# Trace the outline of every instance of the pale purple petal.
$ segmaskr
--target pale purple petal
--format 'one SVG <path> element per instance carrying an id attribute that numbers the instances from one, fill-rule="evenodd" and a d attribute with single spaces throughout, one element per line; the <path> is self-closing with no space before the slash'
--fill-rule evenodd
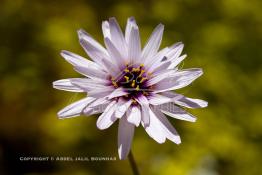
<path id="1" fill-rule="evenodd" d="M 173 77 L 173 75 L 177 72 L 174 70 L 164 70 L 164 72 L 160 74 L 158 74 L 154 77 L 149 80 L 148 79 L 147 85 L 150 86 L 156 84 L 161 81 L 165 79 L 168 79 L 169 77 Z"/>
<path id="2" fill-rule="evenodd" d="M 136 105 L 132 106 L 127 110 L 127 118 L 128 122 L 133 124 L 137 126 L 138 127 L 141 121 L 141 108 L 140 110 L 139 106 L 134 106 Z"/>
<path id="3" fill-rule="evenodd" d="M 163 92 L 163 96 L 164 95 L 168 97 L 172 98 L 172 101 L 177 104 L 181 106 L 183 106 L 189 108 L 202 108 L 207 107 L 208 104 L 209 103 L 205 101 L 200 99 L 195 99 L 183 96 L 183 95 L 172 92 Z"/>
<path id="4" fill-rule="evenodd" d="M 191 69 L 185 69 L 181 71 L 178 71 L 174 74 L 160 81 L 156 84 L 155 85 L 155 89 L 154 93 L 156 93 L 168 91 L 177 89 L 182 88 L 192 83 L 192 82 L 203 74 L 202 69 L 197 68 L 193 68 Z"/>
<path id="5" fill-rule="evenodd" d="M 55 81 L 53 83 L 53 88 L 66 91 L 75 92 L 86 92 L 83 89 L 71 83 L 71 79 L 63 79 Z"/>
<path id="6" fill-rule="evenodd" d="M 83 110 L 83 114 L 87 115 L 87 116 L 96 114 L 103 113 L 109 104 L 109 102 L 105 102 L 104 104 L 97 105 L 93 107 L 90 107 L 89 105 Z"/>
<path id="7" fill-rule="evenodd" d="M 112 63 L 113 62 L 106 59 L 102 59 L 102 63 L 104 64 L 106 68 L 105 68 L 109 74 L 110 73 L 113 77 L 115 77 L 119 75 L 119 72 L 121 72 L 119 67 L 116 65 Z"/>
<path id="8" fill-rule="evenodd" d="M 116 111 L 115 110 L 115 115 L 117 118 L 121 118 L 126 112 L 130 106 L 132 102 L 131 100 L 126 100 L 122 98 L 119 98 Z"/>
<path id="9" fill-rule="evenodd" d="M 110 39 L 119 52 L 121 53 L 123 57 L 126 57 L 127 56 L 126 52 L 127 54 L 127 48 L 125 39 L 120 27 L 115 18 L 109 18 L 109 25 L 111 37 Z"/>
<path id="10" fill-rule="evenodd" d="M 144 96 L 138 96 L 140 97 L 136 98 L 137 102 L 140 104 L 141 108 L 142 120 L 145 126 L 145 127 L 149 125 L 150 121 L 149 111 L 150 107 L 149 108 L 149 103 L 148 99 Z"/>
<path id="11" fill-rule="evenodd" d="M 142 52 L 142 58 L 145 59 L 151 59 L 152 56 L 156 54 L 160 46 L 161 42 L 164 29 L 164 25 L 160 24 L 154 29 L 154 30 L 146 44 Z"/>
<path id="12" fill-rule="evenodd" d="M 170 52 L 170 48 L 166 47 L 162 49 L 157 53 L 153 56 L 148 59 L 144 59 L 141 61 L 143 61 L 147 71 L 149 70 L 153 70 L 154 68 L 154 67 L 158 66 L 162 59 L 164 59 L 169 52 Z"/>
<path id="13" fill-rule="evenodd" d="M 165 133 L 167 138 L 177 144 L 180 144 L 181 142 L 181 141 L 180 137 L 175 129 L 164 115 L 158 110 L 154 110 L 154 111 L 156 115 L 156 116 L 160 122 L 161 123 L 161 127 L 162 127 Z"/>
<path id="14" fill-rule="evenodd" d="M 89 91 L 88 90 L 88 95 L 92 97 L 99 98 L 101 98 L 107 96 L 113 92 L 114 91 L 114 87 L 108 86 L 105 88 L 101 89 L 97 89 Z"/>
<path id="15" fill-rule="evenodd" d="M 130 63 L 131 65 L 136 63 L 140 61 L 141 51 L 141 46 L 140 41 L 139 30 L 137 26 L 134 25 L 131 27 L 130 36 L 128 40 L 128 58 L 130 61 Z"/>
<path id="16" fill-rule="evenodd" d="M 109 25 L 108 21 L 103 21 L 102 24 L 102 30 L 104 37 L 104 38 L 108 38 L 111 39 L 111 37 Z"/>
<path id="17" fill-rule="evenodd" d="M 97 127 L 102 130 L 105 129 L 106 129 L 112 125 L 117 119 L 113 114 L 115 110 L 116 106 L 116 101 L 112 101 L 106 108 L 104 112 L 100 115 L 97 121 Z"/>
<path id="18" fill-rule="evenodd" d="M 63 50 L 62 52 L 61 50 L 61 56 L 65 58 L 66 60 L 67 61 L 74 66 L 81 66 L 86 67 L 90 68 L 88 67 L 93 67 L 93 68 L 98 70 L 102 70 L 102 69 L 99 65 L 94 62 L 90 61 L 83 57 L 68 51 Z"/>
<path id="19" fill-rule="evenodd" d="M 125 32 L 125 38 L 127 44 L 129 42 L 131 29 L 133 26 L 137 26 L 136 22 L 134 18 L 135 17 L 132 17 L 128 18 L 126 27 Z"/>
<path id="20" fill-rule="evenodd" d="M 58 115 L 60 119 L 74 117 L 81 115 L 82 112 L 85 107 L 90 103 L 96 99 L 91 97 L 87 97 L 83 99 L 82 99 L 67 106 L 58 112 Z"/>
<path id="21" fill-rule="evenodd" d="M 191 122 L 195 122 L 196 120 L 196 118 L 192 115 L 188 113 L 184 110 L 179 107 L 178 107 L 171 103 L 166 103 L 168 104 L 163 104 L 157 107 L 162 111 L 162 112 L 171 117 L 178 119 L 187 121 Z"/>
<path id="22" fill-rule="evenodd" d="M 91 59 L 97 63 L 104 68 L 106 68 L 105 67 L 101 61 L 103 59 L 109 59 L 109 56 L 105 48 L 102 46 L 96 41 L 88 34 L 82 30 L 80 30 L 78 31 L 79 39 L 80 43 L 83 48 Z"/>
<path id="23" fill-rule="evenodd" d="M 151 116 L 150 117 L 150 122 L 148 126 L 147 127 L 142 119 L 142 124 L 149 136 L 159 143 L 160 143 L 160 144 L 165 142 L 166 138 L 166 134 L 163 129 L 161 125 L 161 123 L 152 111 L 150 108 L 147 115 Z"/>
<path id="24" fill-rule="evenodd" d="M 171 98 L 158 94 L 154 94 L 150 95 L 150 96 L 148 100 L 150 104 L 155 105 L 159 105 L 171 102 L 172 100 Z"/>
<path id="25" fill-rule="evenodd" d="M 170 47 L 168 48 L 170 48 L 170 52 L 166 55 L 169 61 L 170 60 L 177 59 L 181 54 L 183 50 L 184 46 L 185 45 L 181 42 L 177 42 L 179 43 L 176 43 Z"/>
<path id="26" fill-rule="evenodd" d="M 184 60 L 187 56 L 186 54 L 184 55 L 183 55 L 171 61 L 171 63 L 168 68 L 169 69 L 173 69 Z"/>
<path id="27" fill-rule="evenodd" d="M 134 125 L 127 122 L 126 117 L 122 117 L 119 121 L 118 134 L 118 149 L 119 157 L 121 160 L 126 159 L 127 156 L 130 150 L 133 137 L 134 133 Z"/>
<path id="28" fill-rule="evenodd" d="M 124 58 L 114 45 L 109 38 L 105 38 L 105 44 L 108 50 L 109 54 L 111 57 L 111 59 L 117 67 L 121 68 L 121 66 L 125 65 L 124 61 L 123 57 Z"/>
<path id="29" fill-rule="evenodd" d="M 77 66 L 73 69 L 76 69 L 74 70 L 81 74 L 92 79 L 93 78 L 98 78 L 104 80 L 109 78 L 109 74 L 106 73 L 102 71 L 97 70 L 92 68 L 89 68 Z"/>
<path id="30" fill-rule="evenodd" d="M 92 79 L 84 78 L 71 78 L 73 79 L 69 79 L 71 84 L 81 89 L 83 89 L 83 90 L 88 92 L 89 91 L 97 89 L 102 89 L 107 87 L 107 84 L 105 83 L 98 83 L 100 82 Z"/>
<path id="31" fill-rule="evenodd" d="M 123 96 L 128 94 L 127 90 L 126 92 L 122 87 L 118 87 L 120 88 L 115 89 L 112 93 L 107 96 L 108 99 L 110 99 L 118 97 Z"/>
<path id="32" fill-rule="evenodd" d="M 148 71 L 153 73 L 151 74 L 154 76 L 155 76 L 160 74 L 164 71 L 168 69 L 168 68 L 172 62 L 170 61 L 164 61 L 166 62 L 162 62 L 157 65 L 159 66 L 154 67 L 150 67 L 152 68 Z"/>
<path id="33" fill-rule="evenodd" d="M 107 100 L 106 98 L 102 97 L 103 98 L 99 98 L 94 101 L 88 105 L 88 108 L 94 108 L 100 105 L 102 105 L 110 103 L 112 101 Z"/>
<path id="34" fill-rule="evenodd" d="M 166 65 L 168 61 L 172 62 L 173 60 L 177 60 L 176 59 L 181 53 L 184 45 L 180 42 L 161 50 L 158 54 L 160 55 L 156 57 L 155 57 L 148 62 L 147 63 L 148 70 L 149 72 L 153 72 L 157 70 L 160 65 L 161 67 L 163 63 L 166 62 Z M 162 68 L 163 70 L 163 67 Z"/>

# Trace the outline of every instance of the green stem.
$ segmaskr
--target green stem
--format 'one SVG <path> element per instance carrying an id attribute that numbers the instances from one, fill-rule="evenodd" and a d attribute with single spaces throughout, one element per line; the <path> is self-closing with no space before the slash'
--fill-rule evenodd
<path id="1" fill-rule="evenodd" d="M 134 175 L 139 175 L 138 167 L 137 166 L 133 155 L 131 149 L 130 152 L 128 156 L 128 159 L 131 167 Z"/>

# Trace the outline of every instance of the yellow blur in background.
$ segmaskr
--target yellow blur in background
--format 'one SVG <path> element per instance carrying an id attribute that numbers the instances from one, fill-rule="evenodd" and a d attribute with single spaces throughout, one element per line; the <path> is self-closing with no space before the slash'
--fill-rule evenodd
<path id="1" fill-rule="evenodd" d="M 188 110 L 199 118 L 196 123 L 190 123 L 173 119 L 170 120 L 181 136 L 182 144 L 176 145 L 168 141 L 163 144 L 158 144 L 140 127 L 136 130 L 132 146 L 132 150 L 138 165 L 141 174 L 166 175 L 257 175 L 262 174 L 261 166 L 262 162 L 262 61 L 262 25 L 261 0 L 209 0 L 149 0 L 137 1 L 101 0 L 59 1 L 47 0 L 43 1 L 27 0 L 1 0 L 0 5 L 0 74 L 0 174 L 56 174 L 61 175 L 74 174 L 78 175 L 87 174 L 133 174 L 127 161 L 112 161 L 68 162 L 63 161 L 51 162 L 21 162 L 18 157 L 25 156 L 88 156 L 117 157 L 117 123 L 107 130 L 101 131 L 96 128 L 96 116 L 85 117 L 85 116 L 63 120 L 58 119 L 56 113 L 65 106 L 84 96 L 52 89 L 52 82 L 59 79 L 74 77 L 81 77 L 59 54 L 61 50 L 68 50 L 88 58 L 80 46 L 76 32 L 80 28 L 84 29 L 99 41 L 103 41 L 101 29 L 101 22 L 112 16 L 116 17 L 123 30 L 128 17 L 134 16 L 139 26 L 143 45 L 150 35 L 154 27 L 159 23 L 166 25 L 161 48 L 182 40 L 185 45 L 184 53 L 188 55 L 187 59 L 181 64 L 180 68 L 202 67 L 205 73 L 191 85 L 178 91 L 184 95 L 194 98 L 199 98 L 209 102 L 209 107 L 202 109 Z"/>

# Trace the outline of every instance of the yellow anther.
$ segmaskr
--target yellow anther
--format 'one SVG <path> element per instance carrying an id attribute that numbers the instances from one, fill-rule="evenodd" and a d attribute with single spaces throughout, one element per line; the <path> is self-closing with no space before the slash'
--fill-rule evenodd
<path id="1" fill-rule="evenodd" d="M 111 81 L 114 81 L 116 79 L 113 77 L 111 77 Z"/>
<path id="2" fill-rule="evenodd" d="M 138 75 L 141 76 L 142 76 L 145 71 L 146 70 L 141 70 L 140 74 Z"/>
<path id="3" fill-rule="evenodd" d="M 144 64 L 140 64 L 140 67 L 144 67 Z"/>
<path id="4" fill-rule="evenodd" d="M 117 83 L 114 81 L 112 81 L 112 83 L 114 87 L 118 87 Z"/>
<path id="5" fill-rule="evenodd" d="M 138 86 L 137 84 L 136 91 L 140 90 L 139 85 Z"/>
<path id="6" fill-rule="evenodd" d="M 150 72 L 148 72 L 147 75 L 150 76 L 153 74 Z"/>
<path id="7" fill-rule="evenodd" d="M 126 80 L 126 82 L 129 82 L 129 77 L 128 76 L 124 76 L 124 77 Z"/>
<path id="8" fill-rule="evenodd" d="M 135 87 L 135 80 L 133 80 L 131 86 L 131 87 Z"/>
<path id="9" fill-rule="evenodd" d="M 145 94 L 147 97 L 148 93 L 144 91 L 142 92 L 144 96 Z"/>
<path id="10" fill-rule="evenodd" d="M 135 104 L 138 102 L 136 100 L 132 98 L 132 103 Z"/>
<path id="11" fill-rule="evenodd" d="M 127 73 L 128 71 L 129 73 L 129 68 L 128 70 L 127 68 L 123 71 Z"/>
<path id="12" fill-rule="evenodd" d="M 140 71 L 140 70 L 139 66 L 138 68 L 132 68 L 132 72 L 136 72 Z"/>
<path id="13" fill-rule="evenodd" d="M 145 77 L 143 77 L 140 81 L 141 84 L 143 82 L 148 79 Z"/>

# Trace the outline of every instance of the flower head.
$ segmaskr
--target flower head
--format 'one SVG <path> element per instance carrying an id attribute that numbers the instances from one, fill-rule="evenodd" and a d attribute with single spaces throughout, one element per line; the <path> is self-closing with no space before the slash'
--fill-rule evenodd
<path id="1" fill-rule="evenodd" d="M 120 159 L 125 159 L 128 154 L 130 149 L 135 127 L 142 125 L 149 136 L 159 143 L 163 143 L 167 138 L 177 144 L 181 143 L 180 137 L 167 119 L 165 115 L 175 118 L 192 122 L 195 122 L 196 118 L 178 106 L 190 108 L 198 108 L 207 106 L 207 102 L 202 100 L 189 98 L 172 91 L 186 86 L 202 75 L 202 69 L 196 68 L 179 70 L 177 67 L 182 60 L 185 59 L 186 55 L 181 55 L 183 47 L 183 43 L 177 43 L 169 47 L 164 48 L 159 51 L 161 41 L 164 27 L 161 23 L 154 30 L 143 49 L 141 47 L 139 29 L 134 18 L 130 17 L 127 21 L 125 34 L 123 34 L 115 18 L 111 18 L 101 24 L 106 48 L 101 45 L 82 29 L 78 31 L 79 40 L 81 45 L 91 59 L 91 61 L 73 53 L 66 51 L 62 51 L 61 54 L 69 63 L 71 63 L 76 71 L 85 76 L 85 78 L 73 78 L 60 80 L 53 82 L 53 87 L 57 89 L 74 92 L 81 92 L 88 93 L 86 97 L 66 107 L 57 113 L 60 119 L 84 115 L 91 115 L 101 113 L 97 121 L 97 127 L 100 129 L 106 129 L 119 119 L 118 134 L 118 150 Z"/>

